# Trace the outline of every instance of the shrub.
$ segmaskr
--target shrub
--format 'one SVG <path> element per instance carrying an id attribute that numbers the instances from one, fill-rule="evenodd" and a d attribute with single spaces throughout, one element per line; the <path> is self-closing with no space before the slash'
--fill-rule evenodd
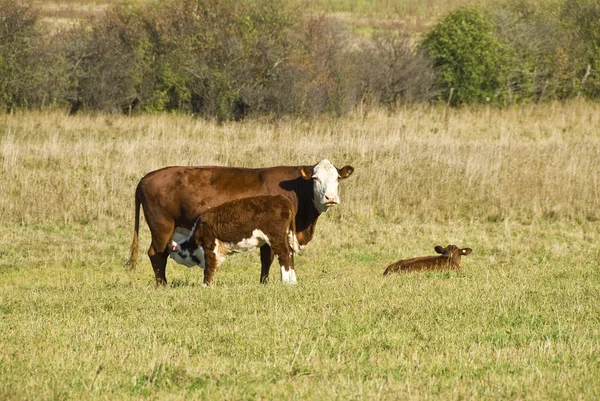
<path id="1" fill-rule="evenodd" d="M 509 76 L 507 86 L 509 102 L 520 102 L 549 100 L 554 99 L 564 99 L 573 95 L 573 84 L 572 80 L 575 69 L 574 60 L 569 51 L 572 45 L 571 41 L 558 20 L 553 13 L 545 12 L 527 7 L 524 11 L 522 3 L 515 3 L 493 11 L 497 29 L 497 34 L 511 49 L 511 57 L 508 62 Z"/>
<path id="2" fill-rule="evenodd" d="M 183 110 L 206 116 L 215 116 L 221 120 L 239 117 L 250 106 L 260 110 L 262 106 L 262 89 L 272 84 L 277 78 L 277 70 L 290 52 L 291 46 L 287 40 L 292 22 L 290 15 L 282 5 L 268 0 L 224 1 L 173 0 L 168 2 L 151 4 L 140 8 L 118 7 L 112 9 L 101 19 L 91 21 L 70 33 L 66 41 L 73 79 L 77 88 L 74 97 L 90 108 L 104 110 L 119 110 L 134 101 L 138 102 L 141 110 L 153 112 L 158 111 Z"/>
<path id="3" fill-rule="evenodd" d="M 364 89 L 363 97 L 382 105 L 393 106 L 401 103 L 422 102 L 431 100 L 437 95 L 435 88 L 435 73 L 430 59 L 418 48 L 413 45 L 413 41 L 408 35 L 395 32 L 382 32 L 373 36 L 371 40 L 363 42 L 361 50 L 356 55 L 361 83 Z"/>
<path id="4" fill-rule="evenodd" d="M 472 8 L 463 8 L 452 12 L 429 32 L 422 43 L 422 47 L 427 55 L 432 59 L 438 74 L 438 84 L 442 99 L 448 99 L 452 105 L 475 102 L 482 103 L 488 102 L 504 103 L 509 70 L 510 52 L 506 45 L 499 40 L 495 33 L 496 28 L 493 17 L 489 14 Z"/>
<path id="5" fill-rule="evenodd" d="M 69 63 L 70 78 L 73 82 L 74 90 L 70 97 L 81 103 L 84 107 L 111 112 L 120 111 L 137 102 L 147 79 L 151 79 L 152 75 L 149 70 L 147 61 L 152 58 L 148 50 L 148 41 L 140 22 L 141 20 L 136 10 L 124 7 L 117 7 L 107 11 L 106 15 L 97 20 L 90 20 L 67 33 L 64 38 L 66 57 Z"/>
<path id="6" fill-rule="evenodd" d="M 345 85 L 350 66 L 345 62 L 346 36 L 339 25 L 338 22 L 325 16 L 321 15 L 311 17 L 299 23 L 292 40 L 295 45 L 290 58 L 284 67 L 289 73 L 291 94 L 293 101 L 290 111 L 296 114 L 313 115 L 323 113 L 338 115 L 348 111 L 348 102 L 352 101 Z M 279 97 L 286 96 L 282 92 Z"/>
<path id="7" fill-rule="evenodd" d="M 191 90 L 196 103 L 196 112 L 222 119 L 237 118 L 240 110 L 249 108 L 256 111 L 264 111 L 269 90 L 276 82 L 283 64 L 291 52 L 290 32 L 294 22 L 292 15 L 282 1 L 257 0 L 235 1 L 197 1 L 196 17 L 198 21 L 197 30 L 189 57 L 190 63 L 187 69 L 191 77 Z"/>
<path id="8" fill-rule="evenodd" d="M 32 38 L 38 36 L 35 29 L 38 18 L 38 11 L 28 3 L 19 4 L 10 0 L 0 0 L 0 108 L 7 110 L 17 107 L 27 105 L 27 97 L 24 91 L 23 84 L 27 78 L 33 75 L 34 66 L 30 64 L 30 52 L 32 48 Z"/>
<path id="9" fill-rule="evenodd" d="M 551 6 L 520 0 L 491 6 L 488 11 L 472 8 L 456 9 L 432 28 L 419 45 L 414 38 L 399 32 L 386 31 L 367 36 L 352 34 L 336 16 L 308 15 L 287 5 L 284 0 L 171 0 L 163 2 L 146 2 L 111 7 L 99 18 L 85 20 L 72 29 L 50 34 L 38 22 L 38 11 L 31 3 L 0 0 L 0 109 L 30 108 L 70 102 L 72 114 L 80 108 L 111 112 L 148 112 L 181 111 L 222 120 L 243 118 L 247 113 L 313 115 L 325 113 L 342 115 L 364 104 L 395 106 L 400 103 L 427 101 L 436 97 L 455 105 L 466 103 L 506 103 L 566 99 L 580 95 L 595 99 L 600 98 L 600 3 L 594 0 L 562 0 Z"/>
<path id="10" fill-rule="evenodd" d="M 566 29 L 575 37 L 577 45 L 570 48 L 574 52 L 578 62 L 576 68 L 575 84 L 578 93 L 583 93 L 589 98 L 596 99 L 600 99 L 600 3 L 596 0 L 566 0 L 561 11 L 561 19 Z"/>

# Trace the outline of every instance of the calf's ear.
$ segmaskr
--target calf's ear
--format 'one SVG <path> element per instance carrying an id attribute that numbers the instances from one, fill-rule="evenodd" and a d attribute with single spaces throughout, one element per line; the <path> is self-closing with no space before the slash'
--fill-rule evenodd
<path id="1" fill-rule="evenodd" d="M 470 248 L 464 248 L 461 250 L 461 254 L 466 255 L 470 254 L 472 251 L 472 249 Z"/>
<path id="2" fill-rule="evenodd" d="M 348 165 L 347 165 L 342 168 L 343 169 L 338 169 L 338 173 L 341 178 L 344 179 L 348 177 L 353 173 L 354 169 L 352 166 Z"/>
<path id="3" fill-rule="evenodd" d="M 435 246 L 434 249 L 437 253 L 441 254 L 445 254 L 444 253 L 446 249 L 445 249 L 441 246 L 437 245 L 439 246 Z"/>
<path id="4" fill-rule="evenodd" d="M 300 167 L 300 173 L 302 178 L 306 180 L 310 180 L 312 178 L 313 172 L 313 167 L 311 166 L 304 166 Z"/>

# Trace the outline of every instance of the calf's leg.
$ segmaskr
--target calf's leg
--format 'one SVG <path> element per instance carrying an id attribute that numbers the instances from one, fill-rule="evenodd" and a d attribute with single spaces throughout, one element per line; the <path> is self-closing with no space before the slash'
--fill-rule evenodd
<path id="1" fill-rule="evenodd" d="M 269 245 L 266 244 L 261 247 L 260 246 L 261 269 L 260 283 L 265 285 L 268 281 L 270 268 L 274 258 L 274 253 Z"/>
<path id="2" fill-rule="evenodd" d="M 284 284 L 289 284 L 293 285 L 297 283 L 293 259 L 291 256 L 290 248 L 284 244 L 272 244 L 274 254 L 277 255 L 279 263 L 281 267 L 281 279 Z"/>
<path id="3" fill-rule="evenodd" d="M 214 284 L 214 277 L 216 273 L 218 266 L 218 262 L 215 253 L 211 250 L 205 248 L 205 264 L 206 266 L 204 270 L 204 286 L 210 286 Z"/>

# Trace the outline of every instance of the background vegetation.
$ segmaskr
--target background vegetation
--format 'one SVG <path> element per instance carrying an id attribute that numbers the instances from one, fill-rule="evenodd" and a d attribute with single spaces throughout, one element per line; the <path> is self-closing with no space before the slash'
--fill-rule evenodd
<path id="1" fill-rule="evenodd" d="M 406 23 L 407 19 L 423 18 L 428 6 L 389 2 L 295 2 L 259 0 L 229 1 L 172 0 L 165 2 L 135 2 L 107 4 L 102 13 L 92 13 L 69 24 L 48 24 L 46 15 L 52 7 L 39 8 L 34 4 L 0 0 L 0 108 L 7 110 L 26 108 L 64 107 L 75 113 L 80 109 L 130 113 L 141 112 L 181 111 L 221 120 L 240 119 L 250 113 L 275 116 L 288 115 L 346 114 L 356 109 L 440 100 L 454 105 L 480 103 L 509 104 L 572 99 L 577 97 L 600 98 L 600 5 L 594 0 L 511 1 L 498 4 L 483 2 L 467 7 L 440 9 L 432 6 L 429 24 Z M 306 9 L 322 10 L 310 14 Z M 366 15 L 363 22 L 356 15 Z"/>
<path id="2" fill-rule="evenodd" d="M 390 115 L 385 109 L 341 118 L 283 119 L 268 123 L 257 120 L 219 123 L 178 115 L 143 116 L 79 115 L 66 119 L 63 112 L 15 112 L 0 116 L 0 278 L 0 399 L 434 399 L 597 399 L 600 395 L 600 312 L 596 306 L 600 289 L 599 215 L 600 189 L 597 162 L 600 155 L 599 106 L 581 101 L 500 109 L 490 107 L 453 109 L 436 106 L 407 106 Z M 142 222 L 140 263 L 135 271 L 124 270 L 133 228 L 133 191 L 142 174 L 169 164 L 261 166 L 315 162 L 323 157 L 357 168 L 353 176 L 341 185 L 342 205 L 320 219 L 315 238 L 296 260 L 300 283 L 295 287 L 283 287 L 275 270 L 268 285 L 259 285 L 259 253 L 230 257 L 219 270 L 215 289 L 201 289 L 202 272 L 168 263 L 169 287 L 155 290 L 152 269 L 143 252 L 151 237 Z M 463 273 L 425 273 L 382 278 L 386 265 L 401 258 L 432 254 L 434 245 L 452 243 L 474 248 L 474 253 L 463 259 Z"/>

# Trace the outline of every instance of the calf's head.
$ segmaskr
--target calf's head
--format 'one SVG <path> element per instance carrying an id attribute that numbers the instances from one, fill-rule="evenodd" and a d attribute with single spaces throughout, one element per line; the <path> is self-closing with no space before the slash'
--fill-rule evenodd
<path id="1" fill-rule="evenodd" d="M 324 159 L 311 168 L 304 167 L 300 169 L 302 178 L 313 181 L 313 201 L 317 210 L 321 213 L 325 212 L 332 206 L 340 204 L 340 199 L 338 190 L 339 180 L 349 177 L 354 171 L 353 167 L 348 165 L 340 169 L 336 168 L 329 160 Z"/>
<path id="2" fill-rule="evenodd" d="M 171 240 L 169 246 L 170 257 L 174 259 L 178 263 L 190 267 L 199 266 L 203 268 L 205 267 L 205 256 L 203 248 L 196 239 L 197 237 L 197 230 L 200 225 L 200 217 L 198 217 L 188 237 L 178 242 Z"/>
<path id="3" fill-rule="evenodd" d="M 470 248 L 459 248 L 455 245 L 449 245 L 444 248 L 438 245 L 433 249 L 438 253 L 451 259 L 455 261 L 460 262 L 460 257 L 466 255 L 470 254 L 473 250 Z"/>

